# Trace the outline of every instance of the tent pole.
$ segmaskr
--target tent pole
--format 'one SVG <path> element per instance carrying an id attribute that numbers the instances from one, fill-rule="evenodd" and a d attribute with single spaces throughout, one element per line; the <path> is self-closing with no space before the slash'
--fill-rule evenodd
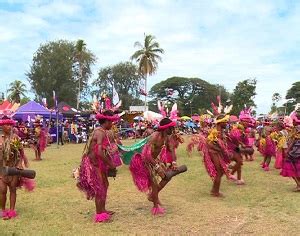
<path id="1" fill-rule="evenodd" d="M 49 125 L 50 126 L 52 118 L 52 108 L 50 111 Z"/>
<path id="2" fill-rule="evenodd" d="M 59 148 L 59 139 L 58 135 L 59 131 L 58 133 L 59 130 L 58 125 L 58 109 L 56 112 L 56 132 L 57 144 L 57 148 Z"/>

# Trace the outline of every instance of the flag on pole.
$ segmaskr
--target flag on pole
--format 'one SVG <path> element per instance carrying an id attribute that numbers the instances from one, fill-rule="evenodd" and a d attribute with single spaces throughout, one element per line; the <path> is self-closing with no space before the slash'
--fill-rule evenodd
<path id="1" fill-rule="evenodd" d="M 46 98 L 42 98 L 42 102 L 45 108 L 46 107 L 47 109 L 47 99 Z"/>
<path id="2" fill-rule="evenodd" d="M 141 80 L 139 85 L 140 89 L 139 88 L 140 95 L 147 96 L 148 95 L 145 89 L 145 81 Z"/>
<path id="3" fill-rule="evenodd" d="M 118 104 L 117 103 L 119 102 L 119 99 L 120 101 L 118 93 L 115 88 L 114 83 L 113 85 L 113 89 L 112 87 L 113 95 L 113 104 L 114 106 Z"/>

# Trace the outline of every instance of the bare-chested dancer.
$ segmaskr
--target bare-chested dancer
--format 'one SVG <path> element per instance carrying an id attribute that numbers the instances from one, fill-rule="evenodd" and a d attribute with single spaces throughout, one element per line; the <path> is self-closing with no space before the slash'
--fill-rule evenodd
<path id="1" fill-rule="evenodd" d="M 3 132 L 3 137 L 0 136 L 0 168 L 5 167 L 15 167 L 19 169 L 22 169 L 28 166 L 28 161 L 24 154 L 23 148 L 20 139 L 18 135 L 13 132 L 13 125 L 16 123 L 5 115 L 0 121 L 0 126 L 2 126 Z M 32 191 L 34 187 L 34 181 L 29 179 L 18 176 L 5 176 L 0 171 L 0 199 L 2 214 L 2 219 L 11 219 L 16 217 L 17 215 L 15 208 L 17 196 L 17 188 L 24 186 L 28 191 Z M 6 210 L 7 193 L 8 189 L 10 193 L 10 199 L 9 197 L 10 204 L 10 208 Z"/>
<path id="2" fill-rule="evenodd" d="M 109 173 L 115 171 L 115 166 L 113 160 L 111 143 L 109 139 L 109 131 L 112 127 L 113 121 L 117 120 L 119 117 L 109 110 L 97 115 L 99 122 L 101 127 L 95 129 L 85 149 L 80 168 L 79 173 L 79 179 L 77 185 L 79 189 L 85 192 L 88 200 L 95 199 L 96 211 L 94 219 L 95 222 L 106 222 L 110 220 L 111 216 L 114 212 L 108 211 L 106 209 L 106 204 L 107 192 L 109 184 L 108 179 Z"/>
<path id="3" fill-rule="evenodd" d="M 151 135 L 147 144 L 145 145 L 141 154 L 136 154 L 133 158 L 130 165 L 130 170 L 132 174 L 135 183 L 137 187 L 140 191 L 149 193 L 148 200 L 153 202 L 152 214 L 155 215 L 164 214 L 165 210 L 161 206 L 161 204 L 158 196 L 160 191 L 165 187 L 170 180 L 166 178 L 166 168 L 160 159 L 160 154 L 164 146 L 165 147 L 169 147 L 169 151 L 173 161 L 170 169 L 176 170 L 177 168 L 175 150 L 175 148 L 170 148 L 171 146 L 167 144 L 168 138 L 175 130 L 176 123 L 171 121 L 169 118 L 165 118 L 160 121 L 159 125 L 158 130 Z"/>

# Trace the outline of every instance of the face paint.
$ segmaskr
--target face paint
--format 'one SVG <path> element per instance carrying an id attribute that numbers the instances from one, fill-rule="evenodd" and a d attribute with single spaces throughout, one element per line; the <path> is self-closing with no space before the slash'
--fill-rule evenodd
<path id="1" fill-rule="evenodd" d="M 4 125 L 3 128 L 3 133 L 6 134 L 10 134 L 12 129 L 13 128 L 9 125 Z"/>

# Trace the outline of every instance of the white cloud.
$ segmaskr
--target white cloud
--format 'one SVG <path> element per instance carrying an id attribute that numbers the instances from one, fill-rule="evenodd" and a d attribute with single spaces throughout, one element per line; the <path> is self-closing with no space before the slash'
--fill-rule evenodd
<path id="1" fill-rule="evenodd" d="M 10 11 L 0 10 L 0 21 L 5 23 L 0 26 L 0 41 L 3 47 L 0 56 L 0 68 L 3 72 L 1 79 L 8 82 L 17 79 L 25 79 L 24 74 L 29 68 L 33 54 L 40 44 L 46 41 L 63 38 L 73 40 L 81 38 L 87 42 L 88 46 L 99 58 L 95 72 L 100 67 L 116 63 L 122 60 L 128 60 L 134 50 L 133 43 L 138 40 L 142 41 L 144 32 L 154 34 L 166 52 L 156 75 L 149 79 L 150 85 L 174 75 L 193 77 L 197 76 L 210 82 L 222 84 L 232 91 L 237 82 L 244 79 L 256 77 L 258 81 L 256 100 L 259 108 L 259 112 L 268 110 L 270 106 L 272 93 L 279 92 L 284 96 L 286 91 L 300 77 L 299 58 L 300 50 L 298 46 L 300 39 L 300 32 L 296 30 L 300 22 L 300 4 L 283 1 L 250 1 L 246 0 L 214 1 L 173 1 L 169 0 L 141 1 L 119 0 L 121 1 L 97 0 L 83 2 L 79 1 L 11 1 L 10 9 L 13 4 L 22 5 L 22 10 Z M 0 82 L 0 91 L 4 89 L 4 84 Z"/>

